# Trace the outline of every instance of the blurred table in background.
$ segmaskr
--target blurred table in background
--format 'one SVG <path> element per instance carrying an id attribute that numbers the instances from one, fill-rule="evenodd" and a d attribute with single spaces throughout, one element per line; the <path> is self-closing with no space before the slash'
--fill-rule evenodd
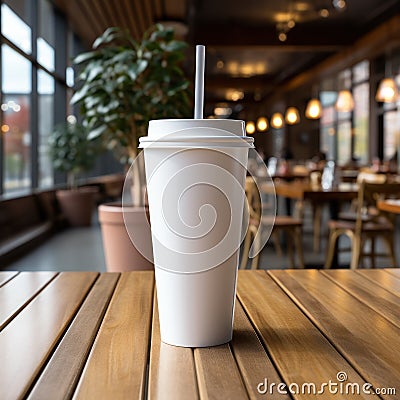
<path id="1" fill-rule="evenodd" d="M 318 252 L 320 247 L 322 212 L 322 205 L 329 204 L 330 219 L 337 219 L 339 214 L 340 208 L 343 203 L 350 202 L 358 196 L 358 185 L 349 183 L 342 183 L 330 189 L 323 189 L 321 185 L 313 185 L 308 182 L 295 181 L 291 182 L 287 182 L 280 180 L 274 180 L 274 188 L 276 195 L 286 199 L 285 206 L 285 212 L 288 216 L 292 214 L 292 200 L 296 201 L 294 208 L 293 215 L 298 218 L 303 218 L 304 214 L 304 207 L 306 202 L 310 202 L 312 209 L 313 221 L 313 246 L 314 252 Z M 261 190 L 265 193 L 271 193 L 271 185 L 267 184 L 261 184 Z M 336 256 L 332 265 L 337 265 L 337 260 Z"/>
<path id="2" fill-rule="evenodd" d="M 379 209 L 383 211 L 392 213 L 396 214 L 400 214 L 400 200 L 394 199 L 393 200 L 387 199 L 388 200 L 384 200 L 378 201 L 377 205 Z"/>
<path id="3" fill-rule="evenodd" d="M 294 200 L 302 201 L 309 201 L 314 204 L 329 203 L 331 212 L 331 218 L 337 218 L 340 205 L 343 202 L 350 201 L 357 197 L 358 191 L 358 186 L 354 184 L 346 183 L 341 184 L 337 187 L 329 189 L 323 189 L 322 186 L 314 186 L 307 182 L 284 182 L 280 180 L 276 180 L 274 183 L 276 196 L 279 196 Z M 267 193 L 271 193 L 271 186 L 267 184 L 262 184 L 260 189 Z M 288 209 L 285 213 L 290 214 L 292 210 Z"/>

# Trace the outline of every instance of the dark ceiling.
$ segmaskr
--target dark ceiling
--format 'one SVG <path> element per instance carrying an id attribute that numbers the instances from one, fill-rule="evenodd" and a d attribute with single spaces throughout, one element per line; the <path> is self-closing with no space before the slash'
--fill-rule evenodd
<path id="1" fill-rule="evenodd" d="M 391 17 L 400 13 L 400 0 L 214 0 L 52 0 L 69 17 L 71 25 L 76 32 L 88 45 L 109 26 L 120 26 L 128 28 L 134 37 L 140 37 L 149 26 L 156 22 L 175 23 L 191 47 L 188 56 L 188 68 L 193 72 L 194 45 L 206 44 L 206 100 L 210 105 L 220 101 L 226 101 L 243 94 L 242 103 L 260 101 L 272 93 L 284 82 L 329 56 L 351 45 L 364 34 Z M 285 41 L 279 40 L 279 33 L 287 36 Z M 344 2 L 345 8 L 339 9 Z"/>

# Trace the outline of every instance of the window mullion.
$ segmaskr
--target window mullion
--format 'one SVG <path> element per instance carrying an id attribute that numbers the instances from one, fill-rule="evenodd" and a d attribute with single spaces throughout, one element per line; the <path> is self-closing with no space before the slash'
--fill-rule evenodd
<path id="1" fill-rule="evenodd" d="M 38 154 L 39 138 L 38 115 L 38 96 L 37 73 L 38 69 L 36 63 L 32 63 L 32 74 L 31 78 L 32 80 L 31 103 L 31 179 L 31 188 L 38 188 L 39 163 Z M 37 48 L 38 26 L 38 0 L 33 0 L 31 3 L 30 16 L 31 14 L 32 43 L 32 56 L 35 61 L 37 58 Z"/>

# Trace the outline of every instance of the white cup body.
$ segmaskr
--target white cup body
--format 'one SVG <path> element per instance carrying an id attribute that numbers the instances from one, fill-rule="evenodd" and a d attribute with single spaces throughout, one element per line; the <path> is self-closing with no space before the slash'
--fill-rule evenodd
<path id="1" fill-rule="evenodd" d="M 240 138 L 241 129 L 235 124 L 226 127 L 225 120 L 211 128 L 204 119 L 191 131 L 190 120 L 169 120 L 167 124 L 171 136 L 166 139 L 162 131 L 162 121 L 157 121 L 156 136 L 149 128 L 149 138 L 153 135 L 154 141 L 147 141 L 144 146 L 144 153 L 158 301 L 161 336 L 163 342 L 174 345 L 188 347 L 199 347 L 219 345 L 231 341 L 239 251 L 242 235 L 242 220 L 244 200 L 244 188 L 249 142 Z M 209 138 L 204 143 L 201 136 Z"/>

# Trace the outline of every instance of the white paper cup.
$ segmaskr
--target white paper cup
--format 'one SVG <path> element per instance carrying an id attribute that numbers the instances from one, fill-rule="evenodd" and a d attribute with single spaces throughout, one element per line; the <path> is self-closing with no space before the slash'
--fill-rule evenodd
<path id="1" fill-rule="evenodd" d="M 140 147 L 144 148 L 146 174 L 160 321 L 161 338 L 164 343 L 187 347 L 199 347 L 219 345 L 231 341 L 239 249 L 242 238 L 242 220 L 244 201 L 244 186 L 249 148 L 253 147 L 253 139 L 244 136 L 244 122 L 229 120 L 163 120 L 149 121 L 149 136 L 140 139 Z"/>

